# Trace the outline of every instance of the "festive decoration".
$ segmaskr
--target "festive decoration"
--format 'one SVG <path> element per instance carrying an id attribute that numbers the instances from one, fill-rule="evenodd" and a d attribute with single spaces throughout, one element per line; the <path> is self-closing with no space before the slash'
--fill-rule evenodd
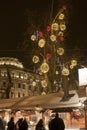
<path id="1" fill-rule="evenodd" d="M 38 46 L 42 48 L 43 47 L 45 46 L 45 40 L 44 39 L 40 39 L 38 43 Z"/>
<path id="2" fill-rule="evenodd" d="M 36 63 L 40 62 L 39 61 L 39 57 L 38 56 L 34 56 L 33 58 L 33 62 Z"/>
<path id="3" fill-rule="evenodd" d="M 71 64 L 72 66 L 76 66 L 77 65 L 77 61 L 75 60 L 71 60 Z"/>
<path id="4" fill-rule="evenodd" d="M 64 63 L 64 62 L 61 57 L 63 56 L 65 51 L 63 47 L 64 47 L 63 45 L 66 37 L 65 36 L 66 28 L 67 30 L 66 23 L 66 12 L 67 8 L 65 4 L 59 11 L 55 17 L 53 21 L 49 22 L 51 23 L 47 25 L 49 26 L 46 26 L 46 30 L 45 28 L 44 34 L 41 30 L 37 31 L 37 33 L 31 36 L 31 40 L 34 41 L 36 40 L 36 45 L 37 43 L 40 53 L 39 53 L 41 57 L 42 55 L 43 61 L 42 63 L 42 60 L 40 61 L 38 56 L 34 56 L 33 58 L 33 62 L 36 63 L 40 62 L 39 63 L 39 69 L 38 73 L 42 76 L 45 77 L 47 75 L 48 80 L 45 79 L 41 81 L 41 85 L 45 90 L 45 87 L 47 87 L 49 82 L 47 81 L 50 80 L 52 87 L 55 86 L 56 90 L 59 87 L 61 87 L 63 83 L 63 79 L 62 76 L 66 76 L 68 77 L 70 73 L 70 69 L 72 69 L 77 65 L 77 61 L 76 60 L 72 60 L 68 62 Z M 42 94 L 46 94 L 44 91 Z"/>
<path id="5" fill-rule="evenodd" d="M 68 76 L 69 74 L 69 70 L 70 69 L 63 67 L 62 71 L 62 75 Z"/>
<path id="6" fill-rule="evenodd" d="M 62 12 L 59 16 L 59 19 L 62 20 L 64 19 L 64 14 Z"/>
<path id="7" fill-rule="evenodd" d="M 35 41 L 36 39 L 36 35 L 32 35 L 31 38 L 32 41 Z"/>
<path id="8" fill-rule="evenodd" d="M 56 31 L 60 28 L 59 27 L 58 23 L 54 23 L 51 25 L 51 29 L 55 31 Z"/>
<path id="9" fill-rule="evenodd" d="M 46 59 L 49 60 L 51 58 L 51 54 L 47 53 L 46 55 Z"/>
<path id="10" fill-rule="evenodd" d="M 51 35 L 50 37 L 51 41 L 54 41 L 52 42 L 56 41 L 56 36 L 55 35 Z"/>
<path id="11" fill-rule="evenodd" d="M 58 47 L 57 52 L 59 55 L 63 55 L 64 53 L 64 49 L 63 48 L 59 48 Z"/>
<path id="12" fill-rule="evenodd" d="M 47 85 L 48 85 L 46 80 L 43 80 L 41 81 L 42 87 L 47 87 Z"/>
<path id="13" fill-rule="evenodd" d="M 49 70 L 49 66 L 46 62 L 46 61 L 45 59 L 40 68 L 40 69 L 43 73 L 47 73 Z"/>

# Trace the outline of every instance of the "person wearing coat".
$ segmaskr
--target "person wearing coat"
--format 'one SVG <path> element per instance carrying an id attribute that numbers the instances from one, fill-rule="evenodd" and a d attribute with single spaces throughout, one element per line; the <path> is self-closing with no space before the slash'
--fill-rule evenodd
<path id="1" fill-rule="evenodd" d="M 36 126 L 35 130 L 45 130 L 44 123 L 42 119 L 40 119 L 36 125 Z"/>
<path id="2" fill-rule="evenodd" d="M 65 129 L 65 125 L 63 119 L 59 117 L 59 115 L 60 114 L 56 113 L 55 118 L 52 119 L 49 124 L 49 130 L 64 130 Z"/>

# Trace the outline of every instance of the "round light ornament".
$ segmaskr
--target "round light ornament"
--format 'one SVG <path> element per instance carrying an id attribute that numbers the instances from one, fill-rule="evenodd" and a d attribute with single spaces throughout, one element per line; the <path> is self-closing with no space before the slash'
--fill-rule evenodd
<path id="1" fill-rule="evenodd" d="M 43 86 L 44 88 L 48 86 L 46 85 L 48 85 L 46 80 L 45 80 L 41 81 L 42 88 Z"/>
<path id="2" fill-rule="evenodd" d="M 56 41 L 56 36 L 55 35 L 51 35 L 50 38 L 52 42 Z"/>
<path id="3" fill-rule="evenodd" d="M 39 57 L 38 56 L 34 56 L 32 60 L 33 60 L 34 63 L 38 63 L 39 61 Z"/>
<path id="4" fill-rule="evenodd" d="M 71 60 L 71 64 L 72 66 L 76 66 L 77 65 L 77 61 L 75 60 Z"/>
<path id="5" fill-rule="evenodd" d="M 40 39 L 38 43 L 38 46 L 42 48 L 44 47 L 46 42 L 45 41 L 44 39 Z"/>
<path id="6" fill-rule="evenodd" d="M 47 73 L 49 70 L 49 65 L 45 62 L 43 62 L 40 68 L 40 69 L 42 72 L 43 73 Z"/>
<path id="7" fill-rule="evenodd" d="M 58 34 L 58 36 L 64 36 L 64 33 L 61 31 L 59 31 Z"/>
<path id="8" fill-rule="evenodd" d="M 59 15 L 59 19 L 61 20 L 65 19 L 63 18 L 65 17 L 63 13 L 62 13 Z"/>
<path id="9" fill-rule="evenodd" d="M 66 30 L 66 26 L 63 22 L 61 25 L 60 23 L 60 29 L 61 31 L 65 31 Z"/>
<path id="10" fill-rule="evenodd" d="M 58 31 L 59 27 L 58 23 L 54 23 L 51 25 L 51 29 L 55 31 Z"/>
<path id="11" fill-rule="evenodd" d="M 36 82 L 34 80 L 32 83 L 32 86 L 36 86 Z"/>
<path id="12" fill-rule="evenodd" d="M 36 35 L 31 35 L 31 40 L 34 41 L 36 40 Z"/>
<path id="13" fill-rule="evenodd" d="M 58 71 L 55 72 L 57 76 L 59 73 Z"/>
<path id="14" fill-rule="evenodd" d="M 63 48 L 59 48 L 58 47 L 57 52 L 59 55 L 63 55 L 64 53 L 64 49 Z"/>
<path id="15" fill-rule="evenodd" d="M 70 69 L 73 69 L 75 67 L 72 65 L 70 65 Z"/>
<path id="16" fill-rule="evenodd" d="M 67 76 L 69 75 L 69 69 L 68 69 L 64 67 L 63 67 L 62 71 L 62 75 Z"/>

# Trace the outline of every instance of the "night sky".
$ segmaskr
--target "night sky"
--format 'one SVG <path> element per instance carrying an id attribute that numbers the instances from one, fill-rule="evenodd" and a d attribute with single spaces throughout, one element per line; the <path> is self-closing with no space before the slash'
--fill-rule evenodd
<path id="1" fill-rule="evenodd" d="M 46 9 L 50 7 L 48 6 L 52 6 L 51 5 L 52 0 L 25 0 L 23 1 L 19 0 L 15 1 L 9 0 L 11 1 L 7 0 L 9 1 L 4 1 L 0 2 L 0 55 L 2 56 L 6 56 L 6 52 L 7 54 L 9 49 L 10 53 L 11 56 L 13 52 L 10 50 L 16 50 L 17 46 L 22 42 L 23 38 L 23 33 L 24 35 L 26 21 L 25 20 L 25 11 L 28 7 L 28 9 L 37 10 L 41 13 L 41 11 Z M 83 51 L 87 51 L 87 16 L 87 1 L 85 0 L 70 0 L 72 4 L 71 7 L 70 18 L 70 22 L 68 21 L 70 23 L 69 27 L 70 26 L 69 36 L 70 38 L 71 39 L 69 44 L 71 47 L 76 45 L 80 47 Z M 54 5 L 54 12 L 56 8 L 57 10 L 57 6 L 55 3 Z M 55 0 L 53 1 L 57 1 L 59 0 Z"/>

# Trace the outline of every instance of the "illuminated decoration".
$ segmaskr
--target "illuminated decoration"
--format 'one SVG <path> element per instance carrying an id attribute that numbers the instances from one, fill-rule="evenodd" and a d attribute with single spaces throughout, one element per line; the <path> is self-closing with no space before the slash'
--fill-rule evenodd
<path id="1" fill-rule="evenodd" d="M 75 67 L 72 65 L 70 65 L 70 69 L 73 69 Z"/>
<path id="2" fill-rule="evenodd" d="M 58 73 L 60 72 L 56 71 L 56 75 L 60 74 Z"/>
<path id="3" fill-rule="evenodd" d="M 35 41 L 36 39 L 36 35 L 32 35 L 31 38 L 32 41 Z"/>
<path id="4" fill-rule="evenodd" d="M 49 70 L 49 66 L 46 62 L 45 59 L 40 68 L 40 69 L 42 72 L 43 73 L 47 73 Z"/>
<path id="5" fill-rule="evenodd" d="M 36 86 L 36 82 L 34 80 L 32 83 L 32 86 Z"/>
<path id="6" fill-rule="evenodd" d="M 20 68 L 24 68 L 22 63 L 21 62 L 20 63 L 18 59 L 9 57 L 1 57 L 0 60 L 0 65 L 9 65 L 14 66 Z"/>
<path id="7" fill-rule="evenodd" d="M 56 36 L 55 35 L 51 35 L 50 37 L 51 41 L 54 41 L 52 42 L 56 41 Z"/>
<path id="8" fill-rule="evenodd" d="M 40 39 L 38 43 L 38 46 L 42 48 L 43 47 L 45 46 L 45 40 L 44 39 Z"/>
<path id="9" fill-rule="evenodd" d="M 54 84 L 58 83 L 56 82 L 58 81 L 54 80 Z"/>
<path id="10" fill-rule="evenodd" d="M 72 66 L 76 66 L 77 65 L 77 61 L 75 60 L 71 60 L 71 64 Z"/>
<path id="11" fill-rule="evenodd" d="M 50 60 L 49 59 L 51 58 L 51 54 L 47 53 L 46 55 L 46 59 Z"/>
<path id="12" fill-rule="evenodd" d="M 58 36 L 64 36 L 64 33 L 61 31 L 59 31 L 58 34 Z"/>
<path id="13" fill-rule="evenodd" d="M 50 32 L 51 28 L 50 26 L 47 26 L 47 32 Z"/>
<path id="14" fill-rule="evenodd" d="M 39 37 L 43 37 L 43 33 L 42 32 L 38 32 L 38 35 Z"/>
<path id="15" fill-rule="evenodd" d="M 39 61 L 39 57 L 38 56 L 34 56 L 32 60 L 33 60 L 34 63 L 38 63 Z"/>
<path id="16" fill-rule="evenodd" d="M 51 29 L 55 31 L 56 31 L 60 28 L 59 27 L 58 23 L 54 23 L 51 25 Z"/>
<path id="17" fill-rule="evenodd" d="M 62 71 L 62 75 L 67 76 L 69 75 L 69 69 L 64 67 L 63 67 Z"/>
<path id="18" fill-rule="evenodd" d="M 43 90 L 42 95 L 46 95 L 46 91 L 45 93 Z"/>
<path id="19" fill-rule="evenodd" d="M 56 86 L 54 85 L 54 81 L 56 81 L 56 83 L 55 84 L 57 84 L 61 86 L 62 86 L 63 80 L 62 81 L 62 76 L 60 75 L 68 76 L 70 73 L 70 69 L 73 69 L 73 65 L 74 66 L 76 65 L 76 61 L 66 61 L 68 60 L 68 57 L 65 61 L 67 62 L 65 63 L 64 64 L 63 58 L 61 58 L 65 51 L 63 47 L 64 42 L 65 38 L 66 22 L 66 18 L 65 14 L 67 13 L 66 9 L 68 8 L 64 5 L 59 11 L 52 22 L 51 20 L 49 25 L 48 23 L 48 27 L 47 25 L 45 30 L 44 28 L 44 33 L 41 32 L 43 31 L 37 31 L 41 33 L 39 34 L 38 32 L 38 37 L 39 37 L 36 42 L 38 45 L 40 47 L 39 50 L 39 52 L 38 52 L 41 57 L 42 54 L 43 58 L 43 62 L 41 64 L 39 63 L 37 67 L 39 68 L 39 69 L 38 73 L 44 77 L 45 77 L 46 74 L 48 79 L 49 80 L 45 80 L 41 81 L 42 88 L 43 87 L 47 87 L 49 82 L 50 80 L 50 84 L 49 84 L 51 87 Z M 40 49 L 40 48 L 44 48 L 42 49 Z M 70 63 L 70 62 L 71 62 L 71 66 Z"/>
<path id="20" fill-rule="evenodd" d="M 46 80 L 42 80 L 41 83 L 42 87 L 47 87 L 48 84 Z"/>
<path id="21" fill-rule="evenodd" d="M 64 41 L 64 37 L 62 36 L 60 36 L 59 39 L 60 41 Z"/>
<path id="22" fill-rule="evenodd" d="M 64 14 L 62 12 L 59 16 L 59 19 L 62 20 L 64 19 Z"/>
<path id="23" fill-rule="evenodd" d="M 60 26 L 60 30 L 62 31 L 66 30 L 66 26 L 65 23 L 61 23 Z"/>
<path id="24" fill-rule="evenodd" d="M 57 52 L 59 55 L 63 55 L 64 53 L 64 49 L 63 48 L 59 48 L 58 47 Z"/>

